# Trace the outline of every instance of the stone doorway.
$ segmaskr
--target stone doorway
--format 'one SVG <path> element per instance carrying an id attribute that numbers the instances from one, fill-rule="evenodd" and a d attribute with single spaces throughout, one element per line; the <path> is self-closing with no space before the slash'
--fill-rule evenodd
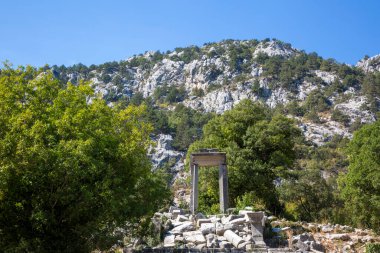
<path id="1" fill-rule="evenodd" d="M 199 177 L 198 171 L 199 167 L 206 167 L 219 166 L 219 188 L 220 210 L 223 213 L 225 213 L 228 207 L 228 177 L 226 159 L 226 153 L 222 152 L 219 152 L 215 149 L 203 149 L 198 152 L 192 153 L 190 157 L 191 186 L 191 194 L 190 205 L 191 211 L 194 215 L 198 207 L 198 183 Z"/>

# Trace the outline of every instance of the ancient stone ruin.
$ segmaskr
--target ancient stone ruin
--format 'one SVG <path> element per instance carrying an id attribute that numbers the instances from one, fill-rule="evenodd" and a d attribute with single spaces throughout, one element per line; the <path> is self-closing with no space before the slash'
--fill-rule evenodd
<path id="1" fill-rule="evenodd" d="M 202 250 L 209 248 L 223 250 L 239 249 L 243 251 L 267 252 L 267 248 L 263 236 L 265 217 L 263 212 L 256 212 L 249 210 L 240 210 L 238 215 L 225 215 L 223 214 L 206 216 L 200 213 L 195 215 L 191 214 L 186 214 L 179 208 L 172 207 L 169 213 L 161 214 L 156 214 L 158 218 L 163 215 L 170 217 L 165 224 L 165 228 L 168 229 L 165 233 L 164 241 L 162 246 L 165 248 L 192 248 Z"/>
<path id="2" fill-rule="evenodd" d="M 192 183 L 190 205 L 191 211 L 193 215 L 198 207 L 198 171 L 200 166 L 202 167 L 219 166 L 219 189 L 220 209 L 221 213 L 225 213 L 228 207 L 228 179 L 226 159 L 226 153 L 219 152 L 215 149 L 204 149 L 199 152 L 192 153 L 190 159 L 190 167 Z"/>
<path id="3" fill-rule="evenodd" d="M 156 228 L 157 234 L 163 236 L 161 243 L 152 248 L 147 247 L 135 252 L 148 253 L 189 253 L 193 252 L 212 253 L 233 253 L 256 252 L 276 253 L 287 252 L 312 252 L 316 253 L 327 252 L 363 252 L 365 244 L 380 242 L 380 237 L 372 236 L 370 231 L 355 229 L 347 226 L 333 225 L 324 225 L 300 222 L 298 223 L 280 220 L 273 216 L 267 217 L 263 211 L 255 211 L 250 207 L 240 210 L 233 208 L 228 208 L 228 180 L 226 154 L 213 149 L 205 149 L 191 154 L 190 167 L 192 183 L 191 188 L 190 210 L 184 210 L 174 206 L 170 207 L 169 212 L 155 213 L 152 221 Z M 197 212 L 198 204 L 198 171 L 200 167 L 209 167 L 218 166 L 219 170 L 220 214 L 212 215 L 206 215 Z"/>

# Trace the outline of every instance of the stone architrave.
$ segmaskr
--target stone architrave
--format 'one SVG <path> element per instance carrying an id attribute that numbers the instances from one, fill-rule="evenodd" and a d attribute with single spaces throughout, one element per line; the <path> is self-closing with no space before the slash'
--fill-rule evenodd
<path id="1" fill-rule="evenodd" d="M 219 166 L 219 174 L 220 212 L 225 213 L 228 208 L 228 175 L 226 161 L 226 154 L 222 152 L 217 152 L 214 150 L 208 150 L 205 152 L 197 152 L 191 154 L 190 166 L 190 170 L 192 179 L 191 192 L 190 205 L 191 211 L 194 215 L 198 207 L 198 185 L 199 175 L 198 173 L 199 167 Z"/>

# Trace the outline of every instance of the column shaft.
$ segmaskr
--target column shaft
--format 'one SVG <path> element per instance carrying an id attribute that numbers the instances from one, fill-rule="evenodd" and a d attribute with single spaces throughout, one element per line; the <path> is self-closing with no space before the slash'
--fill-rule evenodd
<path id="1" fill-rule="evenodd" d="M 228 182 L 227 167 L 225 164 L 221 164 L 219 167 L 219 179 L 220 205 L 220 211 L 223 213 L 225 213 L 228 207 Z"/>
<path id="2" fill-rule="evenodd" d="M 198 207 L 198 165 L 194 164 L 191 171 L 192 173 L 192 183 L 191 200 L 191 212 L 194 214 L 196 211 Z"/>

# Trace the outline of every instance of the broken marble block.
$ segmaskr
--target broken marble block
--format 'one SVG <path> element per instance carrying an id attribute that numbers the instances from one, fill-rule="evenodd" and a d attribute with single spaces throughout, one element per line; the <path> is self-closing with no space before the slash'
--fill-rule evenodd
<path id="1" fill-rule="evenodd" d="M 232 243 L 231 243 L 227 241 L 221 241 L 219 244 L 220 248 L 223 249 L 229 249 L 233 248 L 233 247 Z"/>
<path id="2" fill-rule="evenodd" d="M 181 214 L 181 210 L 173 210 L 172 213 L 172 219 L 177 219 L 177 217 Z"/>
<path id="3" fill-rule="evenodd" d="M 185 217 L 187 216 L 182 215 L 178 215 L 176 219 L 179 223 L 180 222 L 189 221 L 189 218 Z"/>
<path id="4" fill-rule="evenodd" d="M 243 218 L 244 218 L 244 215 L 230 215 L 226 217 L 222 217 L 221 221 L 223 225 L 224 224 L 228 224 L 232 222 L 231 221 L 236 219 Z"/>
<path id="5" fill-rule="evenodd" d="M 243 217 L 244 218 L 239 218 L 231 220 L 229 223 L 230 224 L 242 225 L 242 224 L 246 223 L 246 219 Z"/>
<path id="6" fill-rule="evenodd" d="M 224 233 L 224 237 L 237 248 L 238 248 L 239 244 L 245 242 L 242 237 L 238 236 L 237 234 L 230 230 L 226 230 Z"/>
<path id="7" fill-rule="evenodd" d="M 220 236 L 224 235 L 225 231 L 228 230 L 235 230 L 237 229 L 237 225 L 235 224 L 230 224 L 222 225 L 221 223 L 217 223 L 215 224 L 216 230 L 216 234 Z"/>
<path id="8" fill-rule="evenodd" d="M 218 240 L 217 241 L 217 236 L 214 234 L 208 234 L 207 236 L 206 234 L 206 239 L 207 243 L 206 244 L 208 248 L 215 248 L 219 247 Z"/>
<path id="9" fill-rule="evenodd" d="M 175 235 L 171 234 L 167 235 L 166 235 L 164 239 L 164 247 L 174 247 L 175 245 Z"/>
<path id="10" fill-rule="evenodd" d="M 186 222 L 185 222 L 180 225 L 173 228 L 170 232 L 172 234 L 178 234 L 182 233 L 186 231 L 190 231 L 195 229 L 195 227 L 192 222 L 188 221 Z"/>
<path id="11" fill-rule="evenodd" d="M 197 227 L 200 227 L 202 224 L 207 223 L 211 223 L 211 220 L 209 219 L 198 219 L 197 222 Z"/>
<path id="12" fill-rule="evenodd" d="M 206 240 L 202 233 L 203 232 L 197 231 L 191 231 L 187 232 L 184 232 L 183 235 L 184 239 L 186 243 L 190 242 L 196 244 L 206 244 Z"/>
<path id="13" fill-rule="evenodd" d="M 199 230 L 205 235 L 212 233 L 210 234 L 214 234 L 216 233 L 215 224 L 211 223 L 202 223 Z"/>

